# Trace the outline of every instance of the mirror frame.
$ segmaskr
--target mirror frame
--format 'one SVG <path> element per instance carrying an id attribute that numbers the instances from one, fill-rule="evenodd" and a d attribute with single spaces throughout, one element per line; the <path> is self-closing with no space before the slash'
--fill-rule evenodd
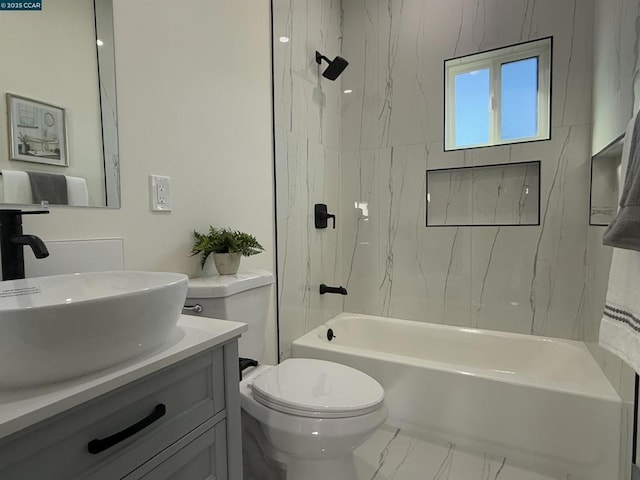
<path id="1" fill-rule="evenodd" d="M 98 111 L 95 118 L 96 143 L 100 142 L 92 154 L 97 162 L 103 173 L 97 179 L 91 174 L 95 187 L 102 185 L 102 188 L 95 188 L 93 202 L 80 208 L 121 208 L 120 173 L 119 140 L 118 133 L 114 23 L 113 0 L 82 0 L 88 2 L 81 5 L 88 10 L 82 16 L 86 29 L 93 31 L 95 59 L 92 63 L 87 57 L 86 65 L 89 70 L 93 68 L 97 77 L 97 84 L 86 83 L 88 93 L 94 88 Z M 15 80 L 3 89 L 8 94 L 2 96 L 6 101 L 7 132 L 3 134 L 8 136 L 7 152 L 2 156 L 5 168 L 29 172 L 29 163 L 15 167 L 10 162 L 23 159 L 12 158 L 11 145 L 14 140 L 11 131 L 11 121 L 9 97 L 20 98 L 26 92 L 14 92 L 10 86 L 16 84 Z M 34 206 L 38 203 L 6 203 L 0 197 L 0 205 L 21 206 Z M 78 207 L 78 205 L 52 205 L 50 207 Z M 65 144 L 67 144 L 67 132 L 65 132 Z M 47 23 L 48 18 L 44 18 L 42 22 Z M 58 107 L 65 113 L 64 107 Z M 86 146 L 91 147 L 91 141 Z M 84 35 L 91 34 L 87 31 Z M 67 166 L 56 163 L 55 165 Z M 69 151 L 67 155 L 74 153 Z"/>

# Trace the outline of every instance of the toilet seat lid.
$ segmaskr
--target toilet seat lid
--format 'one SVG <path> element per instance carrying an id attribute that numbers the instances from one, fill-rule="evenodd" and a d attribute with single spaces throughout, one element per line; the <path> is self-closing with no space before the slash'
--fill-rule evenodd
<path id="1" fill-rule="evenodd" d="M 301 359 L 295 358 L 286 360 L 257 377 L 253 382 L 252 391 L 254 398 L 260 403 L 275 410 L 299 416 L 329 418 L 342 418 L 363 415 L 377 410 L 384 400 L 384 389 L 375 379 L 353 368 L 337 363 L 313 359 Z"/>

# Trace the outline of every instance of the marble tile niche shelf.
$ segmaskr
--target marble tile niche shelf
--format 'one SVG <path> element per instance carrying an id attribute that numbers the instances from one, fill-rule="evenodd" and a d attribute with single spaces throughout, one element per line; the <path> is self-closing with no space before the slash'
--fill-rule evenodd
<path id="1" fill-rule="evenodd" d="M 591 164 L 590 193 L 589 222 L 589 226 L 608 226 L 616 214 L 618 206 L 618 200 L 620 184 L 620 171 L 624 136 L 623 134 L 591 158 Z"/>
<path id="2" fill-rule="evenodd" d="M 430 170 L 426 172 L 427 194 L 426 227 L 445 226 L 527 226 L 540 224 L 540 161 L 517 163 L 461 167 Z"/>

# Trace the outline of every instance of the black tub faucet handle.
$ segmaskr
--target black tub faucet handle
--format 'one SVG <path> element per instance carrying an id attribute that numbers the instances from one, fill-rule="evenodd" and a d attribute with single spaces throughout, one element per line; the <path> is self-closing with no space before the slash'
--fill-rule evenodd
<path id="1" fill-rule="evenodd" d="M 335 214 L 328 213 L 328 208 L 326 204 L 315 204 L 314 208 L 315 228 L 319 229 L 323 229 L 327 228 L 328 224 L 328 219 L 332 219 L 333 229 L 337 228 L 336 227 L 336 218 Z"/>

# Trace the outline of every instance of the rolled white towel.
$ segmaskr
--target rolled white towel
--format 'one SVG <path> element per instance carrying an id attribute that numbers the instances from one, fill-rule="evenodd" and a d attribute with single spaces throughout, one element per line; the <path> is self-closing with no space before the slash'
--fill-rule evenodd
<path id="1" fill-rule="evenodd" d="M 3 203 L 22 204 L 32 204 L 32 193 L 28 175 L 27 173 L 22 171 L 8 170 L 2 169 L 3 198 L 2 199 Z"/>
<path id="2" fill-rule="evenodd" d="M 68 205 L 73 206 L 89 206 L 89 198 L 87 185 L 84 178 L 71 176 L 66 176 L 67 186 Z"/>

